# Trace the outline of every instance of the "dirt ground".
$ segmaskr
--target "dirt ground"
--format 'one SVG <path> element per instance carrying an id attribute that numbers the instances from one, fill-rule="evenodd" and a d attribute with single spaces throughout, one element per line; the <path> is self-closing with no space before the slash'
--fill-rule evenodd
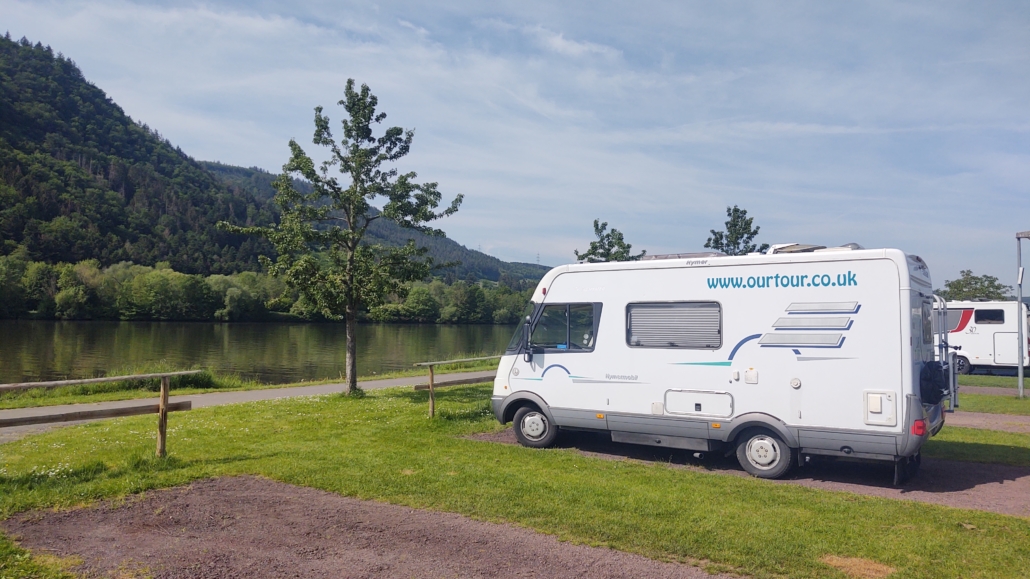
<path id="1" fill-rule="evenodd" d="M 975 509 L 1025 517 L 1030 516 L 1030 468 L 1003 465 L 941 460 L 925 458 L 916 476 L 900 488 L 893 487 L 893 466 L 888 464 L 849 462 L 828 460 L 797 468 L 785 479 L 774 482 L 874 496 L 917 501 L 953 507 Z M 558 447 L 574 448 L 590 456 L 609 459 L 630 459 L 652 462 L 659 461 L 683 468 L 748 477 L 734 457 L 726 458 L 720 453 L 710 453 L 703 459 L 695 459 L 692 452 L 673 449 L 614 443 L 604 435 L 584 432 L 562 432 L 558 440 Z M 508 444 L 517 444 L 513 431 L 509 428 L 503 431 L 469 437 L 475 440 Z"/>
<path id="2" fill-rule="evenodd" d="M 0 527 L 32 552 L 79 558 L 84 562 L 76 571 L 88 577 L 138 577 L 150 575 L 157 579 L 436 577 L 660 578 L 731 579 L 723 575 L 714 576 L 690 565 L 657 562 L 635 554 L 559 542 L 556 538 L 513 526 L 475 521 L 455 514 L 434 512 L 347 498 L 330 493 L 254 477 L 234 477 L 200 481 L 175 489 L 148 492 L 123 504 L 103 503 L 96 507 L 61 512 L 43 511 L 23 513 L 0 523 Z"/>

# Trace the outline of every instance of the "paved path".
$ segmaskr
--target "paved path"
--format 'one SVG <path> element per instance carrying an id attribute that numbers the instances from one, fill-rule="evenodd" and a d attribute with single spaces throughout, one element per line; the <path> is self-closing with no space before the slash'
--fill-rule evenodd
<path id="1" fill-rule="evenodd" d="M 1030 416 L 1020 415 L 996 414 L 969 412 L 962 411 L 961 407 L 957 412 L 945 414 L 945 429 L 949 426 L 973 428 L 1020 433 L 1030 433 Z"/>
<path id="2" fill-rule="evenodd" d="M 342 392 L 343 383 L 333 383 L 320 385 L 245 391 L 219 392 L 170 397 L 170 402 L 191 401 L 194 408 L 299 396 L 318 395 Z M 1030 416 L 1024 416 L 967 412 L 961 411 L 946 414 L 946 424 L 950 426 L 974 428 L 1021 433 L 1030 433 Z M 107 402 L 0 410 L 0 418 L 9 418 L 55 414 L 77 411 L 127 407 L 155 401 L 153 398 Z M 496 371 L 484 371 L 438 375 L 435 382 L 441 386 L 483 382 L 492 380 Z M 71 422 L 4 428 L 0 429 L 0 444 L 18 439 L 28 434 L 84 422 Z M 399 378 L 358 382 L 365 389 L 379 389 L 428 383 L 425 376 Z M 1015 395 L 1015 390 L 1006 388 L 962 386 L 961 393 Z"/>
<path id="3" fill-rule="evenodd" d="M 300 396 L 320 395 L 343 392 L 343 382 L 319 385 L 244 391 L 217 392 L 169 397 L 169 402 L 191 401 L 194 409 L 203 407 Z M 153 398 L 79 404 L 0 410 L 0 418 L 10 418 L 58 414 L 69 412 L 127 407 L 156 402 L 156 394 Z M 442 386 L 477 383 L 493 380 L 496 370 L 437 375 L 433 383 Z M 4 428 L 0 428 L 0 444 L 18 439 L 29 434 L 89 421 L 79 421 Z M 359 381 L 359 385 L 365 390 L 428 384 L 426 375 L 391 379 Z"/>

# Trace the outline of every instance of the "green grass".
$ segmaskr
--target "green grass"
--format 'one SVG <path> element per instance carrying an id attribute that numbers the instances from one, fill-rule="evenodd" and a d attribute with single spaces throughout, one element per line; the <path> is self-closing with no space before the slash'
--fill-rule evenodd
<path id="1" fill-rule="evenodd" d="M 1030 398 L 1019 399 L 1014 396 L 1007 396 L 972 394 L 960 393 L 958 411 L 1016 415 L 1030 415 Z"/>
<path id="2" fill-rule="evenodd" d="M 159 389 L 159 379 L 104 383 L 45 389 L 41 388 L 22 391 L 0 392 L 0 410 L 8 409 L 147 398 L 155 398 Z M 343 377 L 329 379 L 282 384 L 272 384 L 243 379 L 235 375 L 218 374 L 206 371 L 198 375 L 171 378 L 170 387 L 173 395 L 186 395 L 207 393 L 216 390 L 221 392 L 296 387 L 343 382 Z M 474 361 L 438 366 L 435 370 L 437 375 L 448 373 L 488 370 L 497 370 L 497 360 Z M 181 369 L 161 364 L 152 364 L 147 366 L 119 369 L 106 373 L 112 376 L 176 371 Z M 414 369 L 359 376 L 359 380 L 364 381 L 428 375 L 428 370 L 424 368 Z M 482 354 L 461 354 L 456 357 L 478 357 Z"/>
<path id="3" fill-rule="evenodd" d="M 1017 377 L 1013 376 L 970 375 L 958 375 L 958 381 L 959 385 L 982 387 L 989 387 L 1018 388 L 1017 381 Z M 1026 382 L 1025 387 L 1030 387 L 1030 378 Z"/>
<path id="4" fill-rule="evenodd" d="M 1030 435 L 1026 434 L 967 428 L 954 427 L 946 425 L 939 434 L 929 440 L 922 450 L 924 456 L 935 458 L 973 462 L 1003 464 L 1030 467 Z"/>
<path id="5" fill-rule="evenodd" d="M 828 554 L 872 559 L 897 568 L 896 578 L 1025 577 L 1030 571 L 1030 520 L 983 512 L 821 490 L 671 467 L 667 464 L 585 457 L 573 449 L 536 450 L 464 439 L 463 435 L 500 429 L 489 412 L 489 385 L 447 388 L 438 392 L 438 418 L 426 419 L 427 393 L 401 389 L 375 390 L 363 397 L 324 396 L 288 399 L 200 409 L 170 416 L 169 459 L 152 459 L 155 433 L 153 417 L 133 417 L 64 428 L 0 446 L 0 518 L 35 508 L 68 507 L 213 476 L 252 474 L 360 498 L 464 514 L 482 520 L 512 523 L 558 536 L 563 540 L 630 551 L 663 560 L 702 562 L 708 569 L 730 569 L 752 577 L 845 578 L 818 560 Z M 1029 437 L 998 438 L 999 432 L 968 440 L 970 433 L 944 430 L 927 451 L 948 456 L 969 445 L 1013 447 L 1011 460 L 1026 461 Z M 0 564 L 10 565 L 18 553 L 0 545 Z"/>

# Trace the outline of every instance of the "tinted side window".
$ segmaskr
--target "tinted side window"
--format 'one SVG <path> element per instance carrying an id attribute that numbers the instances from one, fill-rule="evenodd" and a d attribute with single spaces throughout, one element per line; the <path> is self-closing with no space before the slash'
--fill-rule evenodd
<path id="1" fill-rule="evenodd" d="M 533 330 L 531 341 L 532 345 L 547 348 L 556 348 L 563 349 L 567 348 L 568 333 L 567 314 L 567 307 L 564 303 L 559 305 L 545 305 Z"/>
<path id="2" fill-rule="evenodd" d="M 932 322 L 933 318 L 932 314 L 931 305 L 929 302 L 924 302 L 921 311 L 922 337 L 923 344 L 933 344 L 933 326 Z"/>
<path id="3" fill-rule="evenodd" d="M 570 343 L 572 349 L 589 349 L 593 347 L 594 343 L 594 325 L 593 304 L 575 304 L 569 306 L 569 323 Z"/>
<path id="4" fill-rule="evenodd" d="M 594 349 L 601 304 L 587 303 L 585 304 L 549 304 L 544 306 L 534 325 L 530 342 L 533 347 L 556 351 L 590 351 Z"/>
<path id="5" fill-rule="evenodd" d="M 671 302 L 667 303 L 648 303 L 628 304 L 627 309 L 627 344 L 634 347 L 667 348 L 718 349 L 722 344 L 721 321 L 721 305 L 716 302 Z"/>
<path id="6" fill-rule="evenodd" d="M 1004 310 L 998 309 L 993 309 L 989 310 L 983 309 L 981 310 L 976 310 L 974 314 L 975 323 L 980 324 L 1004 324 Z"/>

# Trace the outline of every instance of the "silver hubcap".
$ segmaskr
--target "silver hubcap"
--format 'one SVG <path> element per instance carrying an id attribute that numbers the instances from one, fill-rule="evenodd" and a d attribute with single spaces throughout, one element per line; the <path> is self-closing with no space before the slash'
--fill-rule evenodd
<path id="1" fill-rule="evenodd" d="M 539 440 L 546 434 L 547 428 L 546 418 L 538 412 L 531 412 L 522 419 L 521 426 L 521 430 L 526 437 L 533 440 Z"/>
<path id="2" fill-rule="evenodd" d="M 746 449 L 746 456 L 751 465 L 758 469 L 767 470 L 774 468 L 779 461 L 780 457 L 779 447 L 776 441 L 769 437 L 764 435 L 760 435 L 752 438 L 748 441 Z"/>

